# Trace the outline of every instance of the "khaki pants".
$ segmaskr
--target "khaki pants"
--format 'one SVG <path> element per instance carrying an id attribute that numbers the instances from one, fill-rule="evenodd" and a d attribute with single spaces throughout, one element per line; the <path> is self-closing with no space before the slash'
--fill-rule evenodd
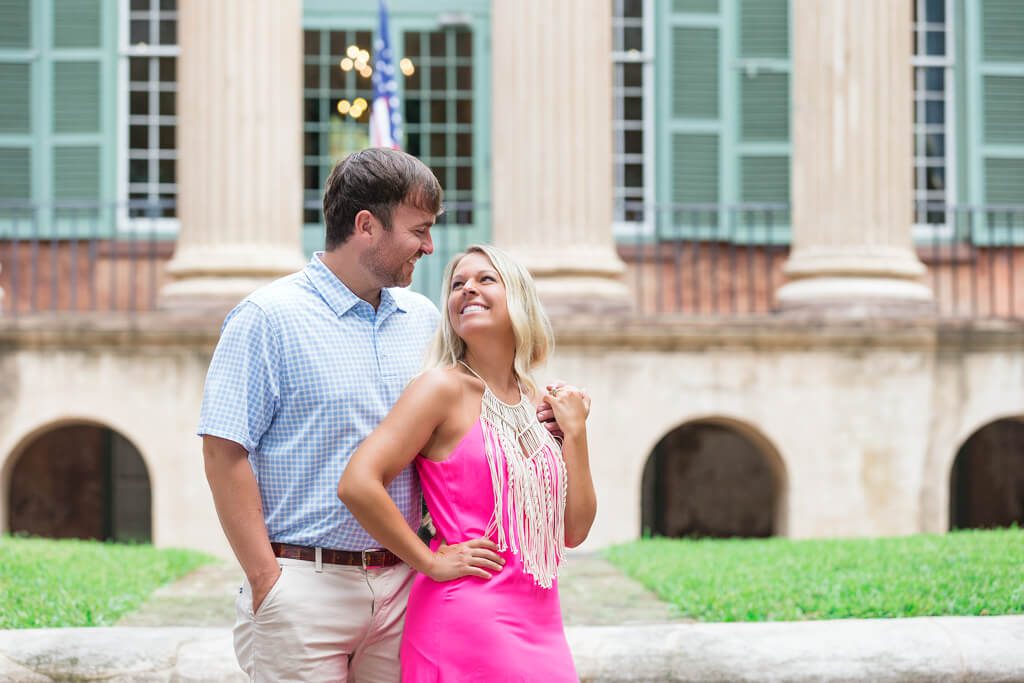
<path id="1" fill-rule="evenodd" d="M 244 583 L 236 601 L 235 649 L 239 664 L 252 681 L 264 681 L 392 683 L 400 679 L 399 650 L 409 591 L 415 571 L 403 564 L 376 569 L 324 564 L 318 572 L 314 562 L 278 558 L 282 573 L 254 616 L 252 609 L 251 588 Z"/>

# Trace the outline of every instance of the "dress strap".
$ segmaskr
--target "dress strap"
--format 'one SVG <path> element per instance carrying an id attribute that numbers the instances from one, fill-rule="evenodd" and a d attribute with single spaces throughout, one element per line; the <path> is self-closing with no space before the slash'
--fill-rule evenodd
<path id="1" fill-rule="evenodd" d="M 461 359 L 457 362 L 464 367 L 473 375 L 482 382 L 483 382 L 488 393 L 495 395 L 493 391 L 490 388 L 488 383 L 470 366 Z M 516 378 L 517 388 L 520 394 L 520 401 L 522 401 L 525 396 L 522 390 L 522 386 L 517 376 Z"/>
<path id="2" fill-rule="evenodd" d="M 466 363 L 459 359 L 458 363 L 464 367 L 472 374 L 483 382 L 487 387 L 487 382 L 474 370 Z"/>

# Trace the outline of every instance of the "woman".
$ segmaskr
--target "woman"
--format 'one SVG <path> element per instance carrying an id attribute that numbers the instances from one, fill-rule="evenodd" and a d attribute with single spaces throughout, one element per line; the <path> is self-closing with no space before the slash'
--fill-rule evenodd
<path id="1" fill-rule="evenodd" d="M 565 548 L 580 545 L 589 532 L 597 509 L 589 465 L 585 421 L 589 408 L 580 392 L 570 387 L 553 388 L 541 396 L 529 373 L 549 355 L 553 336 L 529 273 L 498 248 L 473 245 L 447 265 L 443 283 L 446 300 L 427 370 L 410 384 L 385 420 L 361 445 L 344 471 L 337 494 L 369 533 L 419 572 L 411 589 L 401 652 L 403 681 L 578 681 L 561 622 L 556 576 Z M 438 533 L 428 549 L 415 535 L 388 496 L 384 487 L 414 459 L 420 476 L 427 506 Z M 535 417 L 540 400 L 549 404 L 564 435 L 561 447 Z"/>

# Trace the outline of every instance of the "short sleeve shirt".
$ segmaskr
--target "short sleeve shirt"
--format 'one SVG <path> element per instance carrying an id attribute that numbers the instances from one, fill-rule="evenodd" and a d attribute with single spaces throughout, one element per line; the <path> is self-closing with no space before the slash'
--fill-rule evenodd
<path id="1" fill-rule="evenodd" d="M 439 323 L 439 310 L 425 297 L 404 289 L 384 289 L 377 310 L 351 292 L 322 262 L 317 252 L 303 271 L 269 284 L 250 295 L 227 316 L 207 374 L 198 433 L 229 439 L 245 447 L 261 493 L 265 520 L 271 541 L 314 547 L 357 550 L 380 547 L 357 522 L 336 496 L 338 481 L 353 452 L 390 410 L 407 383 L 422 369 L 426 348 Z M 418 527 L 421 513 L 419 485 L 413 467 L 407 467 L 389 484 L 388 491 L 412 529 Z"/>

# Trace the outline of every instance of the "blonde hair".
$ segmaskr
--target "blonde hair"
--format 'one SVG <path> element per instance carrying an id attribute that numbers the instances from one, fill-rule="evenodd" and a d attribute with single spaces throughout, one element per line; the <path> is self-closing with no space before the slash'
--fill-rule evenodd
<path id="1" fill-rule="evenodd" d="M 455 269 L 462 259 L 473 253 L 482 254 L 489 260 L 503 282 L 506 290 L 506 301 L 515 341 L 514 371 L 526 392 L 536 394 L 537 388 L 531 376 L 531 371 L 546 360 L 554 347 L 554 337 L 550 322 L 542 307 L 531 273 L 504 251 L 489 245 L 472 245 L 453 257 L 446 267 L 443 275 L 441 308 L 442 320 L 427 356 L 426 368 L 453 367 L 463 360 L 467 349 L 465 342 L 454 331 L 447 304 Z"/>

